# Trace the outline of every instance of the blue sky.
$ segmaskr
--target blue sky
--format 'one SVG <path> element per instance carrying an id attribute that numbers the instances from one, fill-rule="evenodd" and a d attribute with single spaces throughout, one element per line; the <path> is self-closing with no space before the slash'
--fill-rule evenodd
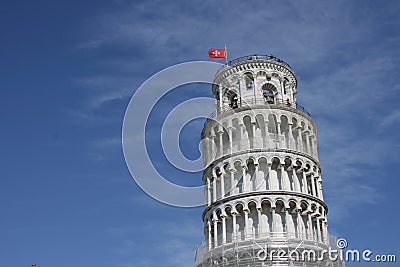
<path id="1" fill-rule="evenodd" d="M 0 175 L 0 258 L 3 266 L 28 266 L 34 261 L 40 266 L 124 267 L 139 266 L 193 266 L 195 245 L 203 239 L 201 216 L 202 208 L 181 208 L 168 206 L 151 199 L 134 183 L 125 164 L 121 143 L 121 130 L 125 110 L 133 93 L 150 76 L 171 65 L 193 60 L 208 60 L 207 50 L 211 47 L 221 47 L 227 42 L 230 59 L 250 54 L 274 54 L 290 64 L 298 76 L 298 101 L 309 110 L 317 124 L 320 160 L 323 168 L 324 191 L 329 210 L 329 228 L 331 233 L 347 239 L 351 248 L 370 249 L 377 253 L 397 254 L 400 218 L 396 204 L 399 190 L 400 60 L 399 52 L 400 34 L 400 4 L 396 1 L 173 1 L 154 1 L 140 2 L 117 0 L 110 1 L 2 1 L 0 12 L 0 80 L 1 152 Z M 201 173 L 185 173 L 170 166 L 162 154 L 159 139 L 160 125 L 167 112 L 182 101 L 199 96 L 210 96 L 210 87 L 203 85 L 178 88 L 165 97 L 158 107 L 161 113 L 154 113 L 149 126 L 150 154 L 156 165 L 170 180 L 183 185 L 200 185 Z M 181 143 L 184 154 L 191 159 L 200 155 L 197 149 L 202 123 L 194 121 L 182 130 Z M 397 264 L 348 263 L 347 266 L 393 266 Z"/>

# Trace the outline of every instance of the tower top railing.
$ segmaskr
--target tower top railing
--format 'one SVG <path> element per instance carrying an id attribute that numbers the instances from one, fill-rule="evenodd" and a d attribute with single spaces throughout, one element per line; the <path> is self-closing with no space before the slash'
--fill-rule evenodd
<path id="1" fill-rule="evenodd" d="M 217 71 L 216 76 L 223 70 L 228 67 L 230 67 L 239 63 L 249 61 L 256 60 L 265 61 L 276 62 L 281 64 L 291 69 L 292 69 L 290 65 L 281 59 L 274 56 L 272 54 L 268 55 L 261 55 L 255 54 L 253 55 L 243 56 L 229 61 L 224 65 Z"/>

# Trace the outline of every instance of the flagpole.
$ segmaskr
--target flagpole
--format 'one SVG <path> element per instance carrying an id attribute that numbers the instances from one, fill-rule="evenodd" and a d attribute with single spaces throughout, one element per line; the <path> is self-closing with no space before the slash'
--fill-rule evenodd
<path id="1" fill-rule="evenodd" d="M 228 65 L 228 56 L 226 42 L 225 44 L 225 53 L 226 65 Z"/>

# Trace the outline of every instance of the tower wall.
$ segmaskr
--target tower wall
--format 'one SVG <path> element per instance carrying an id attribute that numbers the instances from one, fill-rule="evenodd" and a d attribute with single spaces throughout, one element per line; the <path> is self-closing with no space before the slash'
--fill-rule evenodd
<path id="1" fill-rule="evenodd" d="M 253 254 L 263 245 L 267 248 L 281 247 L 303 250 L 311 248 L 315 251 L 320 251 L 330 246 L 327 224 L 327 207 L 323 199 L 321 167 L 318 161 L 316 126 L 309 113 L 296 102 L 297 78 L 288 64 L 274 57 L 253 55 L 232 61 L 217 73 L 212 88 L 216 103 L 216 112 L 206 121 L 201 135 L 204 165 L 203 180 L 205 191 L 205 209 L 202 216 L 204 223 L 205 242 L 196 255 L 196 266 L 289 266 L 285 260 L 275 258 L 260 260 L 260 255 Z M 327 266 L 345 266 L 340 262 L 330 262 L 326 260 Z M 318 266 L 307 262 L 307 266 Z"/>

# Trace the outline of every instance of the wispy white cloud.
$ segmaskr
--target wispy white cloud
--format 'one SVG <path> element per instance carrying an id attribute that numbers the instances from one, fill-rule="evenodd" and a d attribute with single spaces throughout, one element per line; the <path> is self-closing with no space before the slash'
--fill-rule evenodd
<path id="1" fill-rule="evenodd" d="M 394 19 L 400 10 L 400 5 L 382 5 L 378 8 L 349 1 L 323 2 L 277 2 L 263 3 L 233 2 L 219 3 L 215 9 L 215 1 L 204 1 L 192 3 L 168 3 L 160 1 L 125 4 L 122 8 L 90 20 L 88 38 L 78 45 L 78 53 L 98 53 L 111 48 L 124 51 L 124 57 L 106 57 L 102 63 L 110 68 L 110 74 L 80 79 L 81 84 L 88 88 L 95 88 L 87 99 L 85 111 L 105 108 L 105 104 L 120 99 L 127 99 L 138 85 L 155 72 L 172 64 L 193 59 L 205 59 L 208 47 L 228 44 L 228 55 L 232 57 L 255 53 L 272 53 L 285 59 L 295 69 L 299 79 L 298 100 L 309 109 L 316 120 L 319 131 L 320 158 L 322 162 L 326 198 L 330 206 L 330 219 L 337 223 L 344 222 L 351 210 L 365 204 L 374 205 L 384 197 L 377 188 L 376 179 L 372 179 L 376 172 L 383 171 L 382 155 L 394 156 L 399 146 L 386 135 L 400 119 L 397 101 L 399 97 L 398 69 L 400 58 L 395 48 L 400 39 L 393 31 L 398 23 Z M 184 242 L 170 233 L 163 233 L 164 241 L 171 237 L 171 243 L 165 242 L 165 249 L 184 249 Z M 147 266 L 157 265 L 155 261 L 141 264 Z M 183 263 L 175 266 L 188 266 Z M 195 5 L 196 13 L 191 10 Z"/>
<path id="2" fill-rule="evenodd" d="M 119 238 L 124 237 L 124 241 L 115 248 L 114 252 L 126 258 L 126 261 L 113 263 L 113 266 L 131 266 L 132 262 L 144 266 L 159 266 L 161 257 L 164 266 L 180 266 L 184 267 L 194 263 L 194 252 L 195 244 L 191 243 L 195 240 L 202 241 L 202 233 L 199 229 L 199 222 L 185 219 L 178 222 L 160 220 L 159 222 L 151 221 L 143 225 L 140 229 L 135 227 L 114 227 L 109 229 L 109 235 Z M 130 236 L 131 238 L 126 238 Z"/>
<path id="3" fill-rule="evenodd" d="M 387 116 L 383 116 L 382 122 L 381 125 L 382 126 L 384 127 L 394 125 L 392 124 L 399 123 L 400 121 L 400 109 L 398 109 L 391 111 Z"/>

